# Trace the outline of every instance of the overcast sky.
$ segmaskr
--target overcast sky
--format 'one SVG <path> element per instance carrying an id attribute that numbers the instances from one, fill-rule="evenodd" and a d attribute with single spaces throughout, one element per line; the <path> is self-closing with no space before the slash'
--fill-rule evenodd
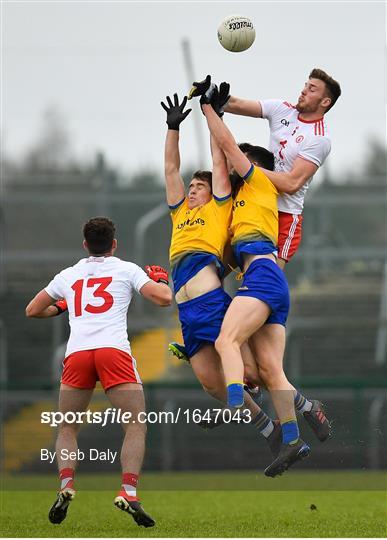
<path id="1" fill-rule="evenodd" d="M 166 116 L 159 103 L 168 93 L 186 94 L 190 86 L 184 62 L 181 43 L 184 38 L 189 39 L 193 55 L 194 76 L 200 79 L 210 72 L 215 81 L 229 81 L 232 95 L 248 98 L 282 98 L 295 103 L 310 70 L 320 66 L 339 81 L 342 87 L 342 96 L 327 117 L 333 142 L 329 163 L 331 171 L 337 174 L 360 163 L 368 139 L 372 136 L 385 141 L 386 47 L 386 7 L 384 2 L 146 2 L 2 2 L 3 35 L 2 50 L 3 69 L 2 86 L 3 135 L 5 151 L 14 158 L 24 153 L 38 136 L 44 111 L 49 107 L 55 107 L 62 113 L 65 125 L 70 134 L 73 153 L 80 158 L 89 159 L 98 150 L 104 151 L 110 162 L 125 171 L 152 168 L 162 171 Z M 250 17 L 256 28 L 256 41 L 249 51 L 238 53 L 226 52 L 217 41 L 217 28 L 222 19 L 229 14 L 242 14 Z M 268 144 L 268 125 L 266 121 L 226 115 L 226 121 L 237 139 L 264 145 Z M 182 166 L 198 164 L 198 152 L 192 113 L 181 129 Z M 206 148 L 209 140 L 203 117 L 199 117 Z M 211 166 L 208 153 L 205 166 Z"/>

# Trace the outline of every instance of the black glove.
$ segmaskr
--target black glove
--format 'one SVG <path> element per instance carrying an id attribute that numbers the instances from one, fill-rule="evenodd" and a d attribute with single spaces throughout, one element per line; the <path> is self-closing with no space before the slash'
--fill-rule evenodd
<path id="1" fill-rule="evenodd" d="M 231 96 L 230 95 L 230 84 L 225 82 L 220 83 L 219 92 L 219 108 L 220 116 L 223 116 L 224 112 L 224 108 L 228 102 Z"/>
<path id="2" fill-rule="evenodd" d="M 169 107 L 166 106 L 165 103 L 161 102 L 161 105 L 167 113 L 167 124 L 169 129 L 179 131 L 179 127 L 181 123 L 187 116 L 191 111 L 193 109 L 189 109 L 184 112 L 183 111 L 187 101 L 187 96 L 184 97 L 180 105 L 178 96 L 175 92 L 174 97 L 174 106 L 169 96 L 166 97 Z"/>
<path id="3" fill-rule="evenodd" d="M 201 96 L 208 91 L 211 86 L 215 86 L 211 84 L 211 75 L 207 75 L 207 76 L 203 81 L 195 82 L 191 83 L 193 84 L 188 94 L 188 98 L 189 100 L 195 97 Z"/>
<path id="4" fill-rule="evenodd" d="M 217 86 L 218 85 L 212 84 L 205 93 L 201 96 L 200 101 L 200 105 L 207 104 L 211 104 L 215 110 L 218 106 L 219 98 L 219 90 Z"/>
<path id="5" fill-rule="evenodd" d="M 209 88 L 207 92 L 203 94 L 200 100 L 200 105 L 206 104 L 210 104 L 219 117 L 222 117 L 224 113 L 224 106 L 228 101 L 230 97 L 229 91 L 230 86 L 227 82 L 222 82 L 219 88 L 215 85 L 213 89 Z"/>

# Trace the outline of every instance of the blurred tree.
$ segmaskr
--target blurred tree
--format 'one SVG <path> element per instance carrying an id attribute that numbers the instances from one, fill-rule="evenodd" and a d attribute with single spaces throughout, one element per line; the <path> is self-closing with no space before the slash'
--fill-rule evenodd
<path id="1" fill-rule="evenodd" d="M 385 144 L 380 141 L 372 138 L 366 148 L 366 154 L 364 162 L 363 171 L 360 180 L 363 180 L 367 178 L 372 179 L 374 184 L 386 186 L 387 168 L 387 149 Z"/>
<path id="2" fill-rule="evenodd" d="M 32 173 L 54 171 L 68 166 L 71 159 L 70 152 L 70 139 L 62 113 L 54 106 L 51 106 L 44 111 L 40 133 L 37 138 L 36 142 L 27 153 L 24 160 L 24 168 Z"/>
<path id="3" fill-rule="evenodd" d="M 137 172 L 132 176 L 131 176 L 128 188 L 131 191 L 141 192 L 158 191 L 162 191 L 164 188 L 163 182 L 158 173 L 154 171 L 148 170 L 144 170 Z"/>

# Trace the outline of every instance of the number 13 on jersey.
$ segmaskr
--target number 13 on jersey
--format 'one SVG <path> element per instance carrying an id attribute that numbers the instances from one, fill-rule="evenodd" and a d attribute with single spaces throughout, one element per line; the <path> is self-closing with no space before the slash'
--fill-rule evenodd
<path id="1" fill-rule="evenodd" d="M 99 305 L 95 305 L 88 303 L 84 308 L 85 311 L 95 314 L 108 311 L 112 306 L 114 302 L 114 298 L 106 289 L 112 281 L 112 277 L 101 277 L 97 278 L 89 278 L 86 282 L 86 288 L 98 287 L 93 292 L 94 298 L 103 298 L 103 303 Z M 81 316 L 82 314 L 82 296 L 85 283 L 85 279 L 79 279 L 70 287 L 75 291 L 74 300 L 74 312 L 76 317 Z"/>

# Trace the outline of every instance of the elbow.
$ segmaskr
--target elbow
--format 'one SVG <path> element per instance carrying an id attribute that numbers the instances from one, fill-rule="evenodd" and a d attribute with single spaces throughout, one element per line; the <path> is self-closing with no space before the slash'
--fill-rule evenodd
<path id="1" fill-rule="evenodd" d="M 163 299 L 163 302 L 162 307 L 167 307 L 172 305 L 172 292 L 168 287 L 168 291 L 165 295 Z"/>
<path id="2" fill-rule="evenodd" d="M 295 194 L 298 190 L 300 188 L 291 187 L 289 187 L 285 189 L 284 188 L 283 193 L 291 195 Z"/>
<path id="3" fill-rule="evenodd" d="M 166 164 L 164 168 L 164 173 L 166 178 L 170 177 L 170 176 L 174 175 L 179 172 L 179 168 L 174 165 L 170 164 Z"/>
<path id="4" fill-rule="evenodd" d="M 296 193 L 304 184 L 304 181 L 301 181 L 303 182 L 296 180 L 289 182 L 285 187 L 285 189 L 282 189 L 282 192 L 287 194 L 292 195 Z"/>
<path id="5" fill-rule="evenodd" d="M 171 305 L 172 303 L 172 292 L 171 290 L 167 285 L 165 289 L 158 297 L 158 302 L 157 302 L 160 307 L 167 307 Z"/>

